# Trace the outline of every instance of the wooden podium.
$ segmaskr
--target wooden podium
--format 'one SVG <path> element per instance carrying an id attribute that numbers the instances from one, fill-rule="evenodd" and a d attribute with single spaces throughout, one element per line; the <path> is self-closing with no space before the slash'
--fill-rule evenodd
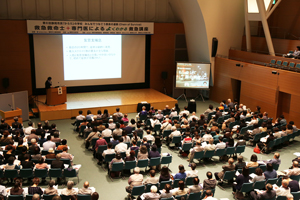
<path id="1" fill-rule="evenodd" d="M 4 111 L 0 110 L 0 113 L 1 117 L 5 119 L 6 123 L 10 125 L 11 126 L 14 121 L 14 117 L 18 117 L 18 122 L 22 124 L 22 117 L 21 119 L 22 114 L 22 110 L 20 108 L 16 108 L 16 110 L 10 111 Z"/>
<path id="2" fill-rule="evenodd" d="M 67 94 L 66 87 L 61 87 L 62 89 L 62 94 L 58 94 L 58 92 L 59 88 L 51 88 L 47 89 L 47 93 L 46 95 L 47 101 L 47 105 L 55 105 L 64 104 L 67 100 Z"/>

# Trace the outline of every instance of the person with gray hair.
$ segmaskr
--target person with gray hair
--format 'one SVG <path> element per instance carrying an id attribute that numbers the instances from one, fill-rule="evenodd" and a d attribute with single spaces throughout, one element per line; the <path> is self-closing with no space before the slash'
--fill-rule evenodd
<path id="1" fill-rule="evenodd" d="M 58 194 L 58 190 L 52 186 L 56 185 L 55 184 L 55 180 L 50 180 L 49 185 L 49 187 L 44 190 L 44 194 L 51 195 L 57 195 Z"/>
<path id="2" fill-rule="evenodd" d="M 61 192 L 62 195 L 70 196 L 71 195 L 77 195 L 77 192 L 74 188 L 73 190 L 74 182 L 72 181 L 68 181 L 67 184 L 67 188 L 63 189 Z"/>
<path id="3" fill-rule="evenodd" d="M 40 199 L 40 195 L 38 194 L 34 194 L 32 198 L 32 200 L 39 200 Z"/>
<path id="4" fill-rule="evenodd" d="M 154 185 L 152 185 L 150 189 L 150 192 L 143 194 L 144 199 L 147 200 L 159 200 L 161 196 L 161 195 L 157 193 L 157 187 Z"/>
<path id="5" fill-rule="evenodd" d="M 282 184 L 280 188 L 276 187 L 273 189 L 276 191 L 276 195 L 279 196 L 286 196 L 290 194 L 291 194 L 290 189 L 288 186 L 289 184 L 289 180 L 285 179 L 286 180 L 282 180 Z"/>
<path id="6" fill-rule="evenodd" d="M 39 152 L 40 150 L 40 148 L 37 144 L 37 143 L 36 139 L 33 138 L 30 140 L 31 144 L 29 147 L 29 151 L 34 152 L 35 147 L 38 147 Z"/>
<path id="7" fill-rule="evenodd" d="M 125 186 L 127 187 L 125 188 L 128 193 L 131 193 L 133 187 L 136 186 L 141 186 L 143 183 L 143 176 L 144 175 L 140 174 L 140 169 L 139 167 L 135 167 L 134 170 L 134 174 L 129 177 L 128 182 L 129 186 Z"/>
<path id="8" fill-rule="evenodd" d="M 92 195 L 93 191 L 89 188 L 89 182 L 87 181 L 85 181 L 83 187 L 84 188 L 79 189 L 78 194 L 88 195 Z"/>

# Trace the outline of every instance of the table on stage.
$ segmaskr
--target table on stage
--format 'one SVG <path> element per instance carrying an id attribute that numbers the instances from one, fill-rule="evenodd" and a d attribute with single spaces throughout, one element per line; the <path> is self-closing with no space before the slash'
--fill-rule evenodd
<path id="1" fill-rule="evenodd" d="M 47 93 L 46 95 L 47 101 L 47 105 L 55 105 L 64 104 L 67 100 L 67 91 L 65 86 L 63 87 L 59 87 L 51 88 L 47 89 Z M 59 94 L 59 90 L 61 89 L 61 94 Z"/>

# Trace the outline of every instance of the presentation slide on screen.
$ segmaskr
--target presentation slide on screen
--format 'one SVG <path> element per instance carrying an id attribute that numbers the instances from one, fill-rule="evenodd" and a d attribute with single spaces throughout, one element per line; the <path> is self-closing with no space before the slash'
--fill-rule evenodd
<path id="1" fill-rule="evenodd" d="M 179 88 L 209 88 L 210 68 L 210 64 L 208 63 L 177 63 L 176 76 L 176 87 Z"/>
<path id="2" fill-rule="evenodd" d="M 145 56 L 146 40 L 145 35 L 89 35 L 33 35 L 35 66 L 35 70 L 36 88 L 44 88 L 47 77 L 52 77 L 52 86 L 64 85 L 67 86 L 80 86 L 103 85 L 141 83 L 145 83 Z"/>
<path id="3" fill-rule="evenodd" d="M 64 74 L 64 80 L 68 81 L 71 80 L 79 80 L 98 79 L 121 78 L 122 62 L 122 35 L 63 35 L 63 52 Z"/>

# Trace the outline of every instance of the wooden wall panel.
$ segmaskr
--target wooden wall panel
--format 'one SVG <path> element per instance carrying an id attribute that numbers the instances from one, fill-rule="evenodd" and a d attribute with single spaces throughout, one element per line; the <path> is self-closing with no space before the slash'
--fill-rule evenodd
<path id="1" fill-rule="evenodd" d="M 300 124 L 300 113 L 299 112 L 295 112 L 291 110 L 289 115 L 289 119 L 290 121 L 294 121 L 295 125 L 299 128 Z"/>
<path id="2" fill-rule="evenodd" d="M 151 49 L 150 72 L 150 88 L 163 92 L 164 81 L 161 77 L 161 73 L 164 71 L 168 72 L 168 77 L 165 82 L 168 95 L 172 93 L 173 83 L 173 77 L 175 74 L 175 63 L 176 65 L 175 58 L 175 38 L 176 34 L 184 34 L 184 27 L 182 23 L 155 23 L 154 28 L 155 34 L 151 36 Z"/>
<path id="3" fill-rule="evenodd" d="M 299 89 L 300 83 L 300 73 L 295 72 L 285 71 L 281 70 L 279 74 L 278 84 L 279 88 L 280 91 L 285 92 L 291 94 L 300 95 L 300 87 Z"/>
<path id="4" fill-rule="evenodd" d="M 275 119 L 276 113 L 276 106 L 273 104 L 266 103 L 263 98 L 258 99 L 257 97 L 255 98 L 253 98 L 248 96 L 242 95 L 240 97 L 240 102 L 242 103 L 251 109 L 251 111 L 255 111 L 257 106 L 259 105 L 261 107 L 261 111 L 263 112 L 267 112 L 269 116 L 270 117 Z"/>
<path id="5" fill-rule="evenodd" d="M 261 100 L 262 98 L 264 102 L 275 105 L 276 101 L 276 91 L 275 89 L 271 89 L 266 87 L 254 84 L 244 81 L 242 81 L 241 88 L 241 94 L 245 96 L 252 97 L 250 98 Z"/>
<path id="6" fill-rule="evenodd" d="M 300 1 L 298 0 L 288 0 L 284 1 L 281 1 L 279 5 L 274 11 L 269 18 L 268 21 L 271 33 L 271 36 L 275 38 L 281 38 L 286 37 L 284 38 L 298 39 L 296 38 L 300 36 L 300 27 L 298 26 L 300 22 Z"/>
<path id="7" fill-rule="evenodd" d="M 29 37 L 27 33 L 26 20 L 0 20 L 0 27 L 2 27 L 0 31 L 0 38 L 2 38 L 0 44 L 0 80 L 2 84 L 2 78 L 9 78 L 10 84 L 6 91 L 0 83 L 0 93 L 9 92 L 15 92 L 25 90 L 27 90 L 29 95 L 33 94 L 32 93 L 31 82 L 31 73 L 30 56 L 29 41 Z"/>
<path id="8" fill-rule="evenodd" d="M 285 61 L 289 62 L 300 63 L 300 60 L 296 60 L 291 58 L 285 58 L 281 56 L 273 56 L 265 54 L 255 53 L 243 51 L 230 49 L 229 52 L 229 58 L 235 60 L 235 59 L 242 60 L 246 62 L 252 62 L 256 61 L 264 63 L 270 63 L 270 62 L 272 59 Z"/>
<path id="9" fill-rule="evenodd" d="M 291 98 L 290 106 L 293 111 L 298 113 L 300 116 L 300 93 L 297 94 L 299 95 L 293 95 L 292 93 Z"/>
<path id="10" fill-rule="evenodd" d="M 284 39 L 272 38 L 274 49 L 275 53 L 285 54 L 290 50 L 295 50 L 298 45 L 299 47 L 300 43 L 300 40 L 292 40 Z M 263 37 L 256 37 L 252 36 L 251 39 L 251 48 L 253 52 L 257 52 L 256 51 L 261 53 L 264 52 L 267 54 L 269 53 L 265 38 Z M 243 35 L 242 42 L 242 49 L 246 49 L 245 35 L 244 37 Z"/>
<path id="11" fill-rule="evenodd" d="M 265 87 L 276 89 L 277 88 L 277 84 L 273 84 L 277 82 L 278 75 L 276 75 L 272 74 L 273 68 L 256 65 L 253 64 L 243 63 L 243 67 L 240 74 L 239 79 L 239 80 L 243 80 L 249 82 L 254 83 L 257 85 L 262 85 Z"/>

